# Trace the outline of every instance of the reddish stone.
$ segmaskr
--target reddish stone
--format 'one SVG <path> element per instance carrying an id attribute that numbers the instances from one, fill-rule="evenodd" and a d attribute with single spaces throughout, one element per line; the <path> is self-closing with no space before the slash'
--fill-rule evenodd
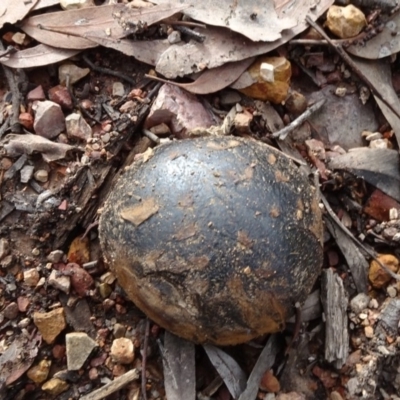
<path id="1" fill-rule="evenodd" d="M 73 102 L 70 94 L 68 90 L 65 86 L 59 85 L 57 85 L 49 90 L 48 95 L 50 100 L 60 105 L 64 110 L 71 111 L 73 108 Z"/>
<path id="2" fill-rule="evenodd" d="M 115 308 L 118 314 L 126 314 L 127 311 L 125 307 L 119 304 L 116 304 Z"/>
<path id="3" fill-rule="evenodd" d="M 52 350 L 53 357 L 59 360 L 63 358 L 65 356 L 66 352 L 66 347 L 58 344 L 54 346 Z"/>
<path id="4" fill-rule="evenodd" d="M 389 221 L 389 212 L 391 208 L 396 208 L 394 209 L 400 210 L 400 205 L 397 201 L 390 197 L 385 194 L 378 189 L 376 189 L 371 195 L 367 201 L 363 211 L 367 214 L 379 221 Z"/>
<path id="5" fill-rule="evenodd" d="M 45 100 L 46 98 L 43 89 L 41 85 L 39 85 L 39 86 L 32 90 L 27 94 L 27 99 L 28 101 Z"/>
<path id="6" fill-rule="evenodd" d="M 98 377 L 98 372 L 97 368 L 91 368 L 89 371 L 88 376 L 89 374 L 89 379 L 92 380 L 96 380 Z"/>
<path id="7" fill-rule="evenodd" d="M 90 361 L 90 365 L 93 367 L 98 367 L 104 364 L 104 363 L 108 356 L 107 353 L 103 353 L 98 357 L 94 358 Z"/>
<path id="8" fill-rule="evenodd" d="M 65 130 L 65 120 L 64 115 L 59 105 L 53 102 L 45 100 L 47 101 L 38 101 L 33 104 L 33 109 L 35 113 L 34 126 L 35 133 L 48 139 L 52 139 L 59 135 L 61 132 Z"/>
<path id="9" fill-rule="evenodd" d="M 25 113 L 20 113 L 19 118 L 19 123 L 25 128 L 30 131 L 33 129 L 33 124 L 34 120 L 32 115 L 30 113 L 24 112 Z"/>
<path id="10" fill-rule="evenodd" d="M 30 299 L 26 297 L 21 296 L 17 298 L 17 303 L 19 311 L 24 313 L 25 312 L 26 312 L 30 304 Z"/>
<path id="11" fill-rule="evenodd" d="M 67 210 L 68 206 L 68 204 L 67 200 L 64 199 L 60 204 L 58 208 L 61 211 L 63 211 Z"/>
<path id="12" fill-rule="evenodd" d="M 71 284 L 76 293 L 80 296 L 86 296 L 87 292 L 93 284 L 93 279 L 89 273 L 84 269 L 75 263 L 70 263 L 60 268 L 62 272 L 68 273 L 71 277 Z"/>

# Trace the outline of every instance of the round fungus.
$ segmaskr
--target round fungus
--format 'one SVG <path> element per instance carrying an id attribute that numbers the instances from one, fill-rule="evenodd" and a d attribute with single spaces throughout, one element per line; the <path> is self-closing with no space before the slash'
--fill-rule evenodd
<path id="1" fill-rule="evenodd" d="M 245 342 L 260 335 L 279 331 L 284 328 L 286 319 L 294 313 L 295 302 L 304 302 L 320 272 L 322 260 L 322 219 L 315 189 L 292 161 L 278 150 L 257 141 L 233 137 L 215 137 L 171 142 L 157 147 L 150 158 L 136 162 L 124 172 L 106 202 L 100 220 L 100 239 L 105 258 L 116 274 L 119 283 L 133 302 L 156 323 L 177 335 L 195 342 L 231 345 Z"/>

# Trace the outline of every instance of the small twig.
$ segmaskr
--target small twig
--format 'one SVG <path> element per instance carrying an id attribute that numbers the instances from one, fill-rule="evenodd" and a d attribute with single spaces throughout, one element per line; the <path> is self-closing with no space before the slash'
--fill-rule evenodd
<path id="1" fill-rule="evenodd" d="M 123 388 L 125 386 L 132 381 L 138 379 L 139 375 L 137 370 L 134 369 L 127 372 L 121 376 L 115 379 L 111 382 L 98 389 L 87 395 L 81 397 L 81 400 L 100 400 Z"/>
<path id="2" fill-rule="evenodd" d="M 157 82 L 154 86 L 148 93 L 146 97 L 148 98 L 146 99 L 152 100 L 158 92 L 162 85 L 162 82 Z"/>
<path id="3" fill-rule="evenodd" d="M 179 20 L 181 21 L 176 21 L 164 20 L 164 22 L 165 22 L 172 26 L 184 26 L 193 28 L 197 27 L 200 28 L 205 29 L 208 27 L 204 24 L 203 24 L 191 21 L 185 21 Z"/>
<path id="4" fill-rule="evenodd" d="M 128 76 L 117 71 L 112 70 L 107 68 L 96 66 L 86 55 L 82 55 L 82 59 L 86 62 L 91 69 L 100 73 L 114 76 L 124 80 L 132 84 L 132 85 L 136 85 L 136 80 Z"/>
<path id="5" fill-rule="evenodd" d="M 295 322 L 294 331 L 291 338 L 289 343 L 287 346 L 284 354 L 287 355 L 292 348 L 294 343 L 298 337 L 300 332 L 302 320 L 302 317 L 300 304 L 295 304 Z"/>
<path id="6" fill-rule="evenodd" d="M 400 281 L 400 275 L 398 275 L 393 272 L 381 262 L 379 260 L 372 251 L 362 244 L 340 220 L 330 206 L 325 196 L 320 192 L 320 197 L 329 215 L 334 221 L 353 242 L 357 245 L 374 260 L 378 263 L 381 268 L 385 270 L 391 277 L 399 281 Z"/>
<path id="7" fill-rule="evenodd" d="M 12 117 L 8 116 L 7 117 L 3 123 L 0 128 L 0 140 L 4 134 L 8 129 L 10 125 L 10 122 L 11 118 Z"/>
<path id="8" fill-rule="evenodd" d="M 302 114 L 288 125 L 282 129 L 276 132 L 272 133 L 271 137 L 278 138 L 281 140 L 284 140 L 288 134 L 294 130 L 298 127 L 304 122 L 314 113 L 322 107 L 326 100 L 325 99 L 321 99 L 311 106 Z"/>
<path id="9" fill-rule="evenodd" d="M 339 55 L 348 65 L 359 78 L 366 84 L 373 94 L 374 94 L 400 119 L 400 113 L 397 111 L 386 97 L 380 93 L 379 89 L 365 76 L 341 45 L 336 43 L 332 41 L 322 28 L 308 16 L 306 16 L 306 21 L 328 42 Z"/>
<path id="10" fill-rule="evenodd" d="M 142 371 L 141 376 L 142 396 L 143 400 L 147 400 L 146 385 L 146 376 L 147 356 L 147 352 L 148 342 L 150 330 L 150 322 L 148 318 L 146 318 L 145 334 L 143 347 L 142 356 Z"/>
<path id="11" fill-rule="evenodd" d="M 177 25 L 179 26 L 175 26 L 175 29 L 179 31 L 183 34 L 187 36 L 187 37 L 196 41 L 200 43 L 202 43 L 205 41 L 206 37 L 206 36 L 185 26 L 181 26 Z"/>
<path id="12" fill-rule="evenodd" d="M 152 132 L 146 129 L 143 129 L 142 131 L 144 135 L 145 136 L 157 144 L 160 144 L 160 140 L 159 137 Z"/>

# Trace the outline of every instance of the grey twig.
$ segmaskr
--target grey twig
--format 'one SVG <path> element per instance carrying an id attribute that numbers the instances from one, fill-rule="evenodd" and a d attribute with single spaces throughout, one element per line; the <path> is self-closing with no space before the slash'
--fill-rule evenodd
<path id="1" fill-rule="evenodd" d="M 302 114 L 288 125 L 282 129 L 272 134 L 272 137 L 277 138 L 281 139 L 279 140 L 284 140 L 287 136 L 290 133 L 297 128 L 307 120 L 311 115 L 322 107 L 325 102 L 325 99 L 321 99 L 311 106 Z"/>

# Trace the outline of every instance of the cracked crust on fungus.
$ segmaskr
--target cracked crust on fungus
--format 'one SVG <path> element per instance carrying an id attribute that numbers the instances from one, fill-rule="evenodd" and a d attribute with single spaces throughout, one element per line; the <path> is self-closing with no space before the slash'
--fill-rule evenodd
<path id="1" fill-rule="evenodd" d="M 107 200 L 100 219 L 100 239 L 105 258 L 116 274 L 119 282 L 131 300 L 156 323 L 177 335 L 195 342 L 229 345 L 245 342 L 262 334 L 276 332 L 284 328 L 286 319 L 293 314 L 295 302 L 304 302 L 320 272 L 322 260 L 322 219 L 314 189 L 292 161 L 274 148 L 253 140 L 231 137 L 215 137 L 171 142 L 156 148 L 151 158 L 134 164 L 126 170 Z"/>

